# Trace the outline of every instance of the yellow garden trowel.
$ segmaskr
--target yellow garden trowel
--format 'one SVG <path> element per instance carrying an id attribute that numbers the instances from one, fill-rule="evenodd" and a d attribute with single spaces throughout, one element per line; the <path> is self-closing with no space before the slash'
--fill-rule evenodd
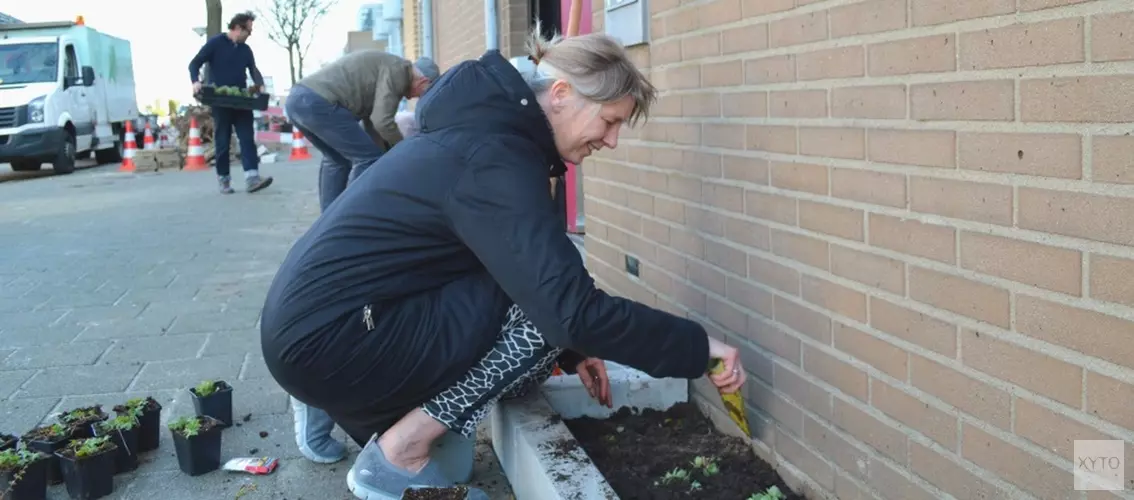
<path id="1" fill-rule="evenodd" d="M 730 393 L 720 392 L 723 404 L 731 420 L 737 424 L 746 436 L 750 436 L 749 428 L 747 420 L 744 401 L 742 393 L 739 388 L 736 392 Z M 710 373 L 714 375 L 722 373 L 725 369 L 725 365 L 722 360 L 716 359 L 710 368 Z"/>

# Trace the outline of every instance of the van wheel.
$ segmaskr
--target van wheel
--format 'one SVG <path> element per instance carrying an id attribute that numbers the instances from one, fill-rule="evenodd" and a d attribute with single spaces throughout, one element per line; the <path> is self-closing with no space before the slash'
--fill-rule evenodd
<path id="1" fill-rule="evenodd" d="M 42 163 L 38 161 L 30 160 L 32 161 L 26 160 L 22 161 L 14 161 L 10 164 L 13 171 L 23 172 L 30 171 L 37 171 L 41 169 Z"/>
<path id="2" fill-rule="evenodd" d="M 74 173 L 76 161 L 76 141 L 74 135 L 69 131 L 65 131 L 65 139 L 61 148 L 53 162 L 53 168 L 56 174 L 69 174 Z"/>
<path id="3" fill-rule="evenodd" d="M 124 152 L 123 142 L 121 139 L 121 135 L 119 135 L 119 139 L 115 141 L 114 147 L 95 151 L 95 157 L 97 164 L 102 165 L 119 162 L 123 160 Z"/>

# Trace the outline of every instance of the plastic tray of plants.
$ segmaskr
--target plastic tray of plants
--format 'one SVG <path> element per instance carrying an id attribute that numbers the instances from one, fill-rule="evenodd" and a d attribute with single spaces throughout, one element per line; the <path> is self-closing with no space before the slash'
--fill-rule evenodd
<path id="1" fill-rule="evenodd" d="M 203 87 L 196 97 L 202 104 L 219 107 L 239 109 L 258 110 L 262 111 L 268 108 L 269 94 L 254 92 L 249 89 L 232 86 L 210 86 Z"/>

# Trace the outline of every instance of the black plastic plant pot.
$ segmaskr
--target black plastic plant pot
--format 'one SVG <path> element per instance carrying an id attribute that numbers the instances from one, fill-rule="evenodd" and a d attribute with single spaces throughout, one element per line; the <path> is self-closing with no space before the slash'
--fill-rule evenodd
<path id="1" fill-rule="evenodd" d="M 24 439 L 29 449 L 49 455 L 45 465 L 48 484 L 58 484 L 63 482 L 63 477 L 60 466 L 60 461 L 56 454 L 56 452 L 66 447 L 70 440 L 70 436 L 64 436 L 52 439 L 25 436 Z"/>
<path id="2" fill-rule="evenodd" d="M 111 439 L 118 448 L 114 455 L 115 474 L 133 471 L 137 469 L 139 464 L 138 459 L 138 428 L 137 427 L 127 430 L 110 430 L 105 432 Z M 103 435 L 104 433 L 101 429 L 98 434 Z"/>
<path id="3" fill-rule="evenodd" d="M 3 477 L 4 485 L 9 489 L 0 496 L 0 500 L 46 500 L 48 477 L 48 471 L 51 464 L 50 456 L 44 456 L 42 459 L 35 461 L 21 469 L 6 471 Z"/>
<path id="4" fill-rule="evenodd" d="M 202 425 L 199 433 L 191 437 L 187 437 L 181 433 L 170 429 L 180 469 L 189 476 L 198 476 L 219 469 L 221 464 L 222 427 L 218 419 L 206 416 L 197 416 Z"/>
<path id="5" fill-rule="evenodd" d="M 190 389 L 193 399 L 194 408 L 197 416 L 209 416 L 219 421 L 222 428 L 233 426 L 232 387 L 223 381 L 216 381 L 216 390 L 210 395 L 203 397 L 199 397 L 194 387 Z"/>
<path id="6" fill-rule="evenodd" d="M 160 421 L 161 412 L 163 408 L 157 401 L 150 398 L 146 398 L 146 403 L 141 414 L 137 428 L 138 439 L 136 453 L 142 453 L 154 450 L 159 447 L 160 435 L 162 427 Z M 115 412 L 120 415 L 127 415 L 129 412 L 125 406 L 119 405 L 114 408 Z"/>
<path id="7" fill-rule="evenodd" d="M 18 437 L 13 435 L 5 434 L 0 433 L 0 451 L 2 451 L 16 447 L 18 441 Z"/>
<path id="8" fill-rule="evenodd" d="M 65 451 L 56 453 L 60 460 L 61 467 L 68 494 L 73 500 L 91 500 L 108 496 L 114 492 L 114 482 L 116 446 L 96 454 L 79 458 Z"/>
<path id="9" fill-rule="evenodd" d="M 94 428 L 99 422 L 107 420 L 109 416 L 101 410 L 101 406 L 91 406 L 93 407 L 79 408 L 85 410 L 97 410 L 95 415 L 77 420 L 66 420 L 67 412 L 59 417 L 59 422 L 70 428 L 73 439 L 84 439 L 96 436 Z"/>

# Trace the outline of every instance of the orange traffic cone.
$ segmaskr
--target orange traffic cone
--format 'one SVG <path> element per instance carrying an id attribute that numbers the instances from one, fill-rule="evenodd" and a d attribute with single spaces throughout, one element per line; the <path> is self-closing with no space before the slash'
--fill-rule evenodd
<path id="1" fill-rule="evenodd" d="M 121 165 L 119 169 L 120 172 L 136 172 L 136 167 L 134 161 L 134 157 L 137 149 L 135 137 L 131 121 L 125 121 L 126 125 L 124 135 L 125 140 Z"/>
<path id="2" fill-rule="evenodd" d="M 187 145 L 187 152 L 183 169 L 187 171 L 198 171 L 209 170 L 204 155 L 204 150 L 200 136 L 200 132 L 195 117 L 191 117 L 190 124 L 189 137 Z"/>
<path id="3" fill-rule="evenodd" d="M 301 131 L 297 128 L 293 128 L 293 138 L 291 151 L 289 161 L 306 160 L 312 158 L 307 148 L 306 142 Z"/>
<path id="4" fill-rule="evenodd" d="M 152 131 L 150 124 L 147 122 L 144 129 L 143 149 L 148 150 L 152 150 L 156 148 Z"/>

